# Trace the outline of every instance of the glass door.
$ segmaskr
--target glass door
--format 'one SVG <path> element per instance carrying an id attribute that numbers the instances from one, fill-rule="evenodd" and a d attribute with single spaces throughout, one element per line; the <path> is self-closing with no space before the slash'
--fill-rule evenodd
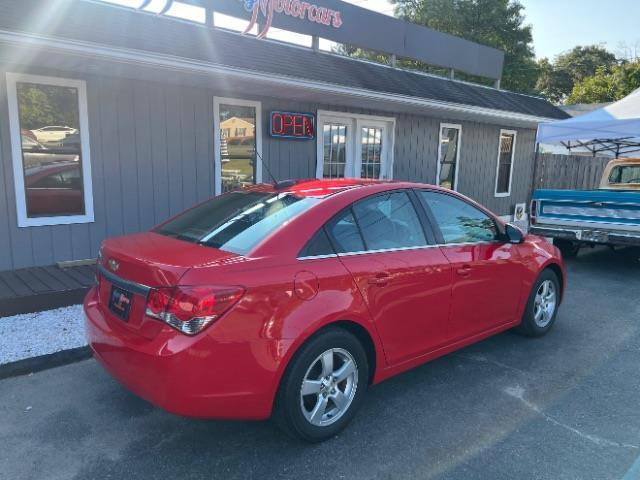
<path id="1" fill-rule="evenodd" d="M 350 119 L 325 117 L 318 125 L 318 155 L 317 178 L 331 179 L 338 178 L 352 177 L 354 173 L 352 145 L 352 139 L 354 127 L 353 123 Z"/>
<path id="2" fill-rule="evenodd" d="M 316 175 L 319 179 L 347 178 L 392 179 L 393 138 L 394 118 L 377 117 L 361 114 L 353 114 L 338 112 L 318 112 L 317 168 Z"/>
<path id="3" fill-rule="evenodd" d="M 367 120 L 358 120 L 358 136 L 356 148 L 356 161 L 355 170 L 358 177 L 369 179 L 382 179 L 387 178 L 387 169 L 389 154 L 388 127 L 386 122 L 379 122 Z"/>

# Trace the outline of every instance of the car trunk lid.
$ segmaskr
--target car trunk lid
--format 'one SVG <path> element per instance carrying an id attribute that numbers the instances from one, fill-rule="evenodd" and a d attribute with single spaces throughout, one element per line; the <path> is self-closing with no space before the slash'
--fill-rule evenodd
<path id="1" fill-rule="evenodd" d="M 189 269 L 213 264 L 239 256 L 238 255 L 210 247 L 179 240 L 153 232 L 143 233 L 109 239 L 103 243 L 98 271 L 99 302 L 114 318 L 121 322 L 121 326 L 131 331 L 136 331 L 148 339 L 154 338 L 164 326 L 162 322 L 148 318 L 145 314 L 147 295 L 150 289 L 180 285 L 180 280 Z"/>

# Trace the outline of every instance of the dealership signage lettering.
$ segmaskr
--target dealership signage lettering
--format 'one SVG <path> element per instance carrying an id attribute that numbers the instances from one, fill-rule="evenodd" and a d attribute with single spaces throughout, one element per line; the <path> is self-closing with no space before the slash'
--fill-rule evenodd
<path id="1" fill-rule="evenodd" d="M 305 113 L 273 111 L 270 116 L 270 133 L 271 137 L 305 139 L 313 139 L 315 131 L 315 116 L 311 113 Z"/>
<path id="2" fill-rule="evenodd" d="M 306 1 L 296 0 L 243 0 L 245 9 L 251 13 L 251 20 L 244 33 L 248 33 L 258 22 L 258 15 L 261 13 L 265 20 L 259 22 L 262 26 L 262 30 L 258 34 L 259 39 L 265 37 L 272 23 L 274 13 L 287 15 L 305 21 L 313 22 L 334 28 L 340 28 L 342 24 L 342 12 L 326 8 Z"/>

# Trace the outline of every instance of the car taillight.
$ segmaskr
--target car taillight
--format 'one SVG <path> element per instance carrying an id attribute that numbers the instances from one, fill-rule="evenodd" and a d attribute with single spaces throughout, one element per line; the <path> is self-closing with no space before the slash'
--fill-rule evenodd
<path id="1" fill-rule="evenodd" d="M 532 202 L 531 200 L 530 211 L 530 223 L 535 225 L 537 217 L 538 202 L 534 200 Z"/>
<path id="2" fill-rule="evenodd" d="M 145 314 L 152 318 L 161 320 L 183 333 L 189 335 L 197 334 L 231 308 L 243 295 L 245 290 L 241 287 L 211 286 L 182 286 L 178 287 L 152 289 L 148 296 Z"/>

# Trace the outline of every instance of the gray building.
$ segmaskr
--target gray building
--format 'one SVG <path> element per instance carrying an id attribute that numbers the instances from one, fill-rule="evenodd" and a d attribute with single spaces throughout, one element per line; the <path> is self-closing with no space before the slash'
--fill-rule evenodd
<path id="1" fill-rule="evenodd" d="M 466 194 L 504 216 L 511 215 L 515 205 L 529 200 L 535 156 L 535 130 L 538 122 L 566 118 L 566 114 L 542 99 L 331 54 L 317 49 L 317 36 L 377 50 L 499 80 L 504 59 L 501 52 L 333 0 L 311 4 L 294 0 L 271 0 L 263 13 L 259 2 L 244 14 L 239 0 L 217 0 L 224 13 L 257 18 L 255 28 L 280 27 L 312 35 L 312 48 L 299 47 L 212 26 L 212 0 L 175 2 L 203 12 L 203 23 L 171 17 L 172 2 L 159 14 L 87 0 L 3 0 L 0 9 L 0 270 L 95 258 L 101 239 L 147 229 L 201 200 L 239 186 L 275 179 L 357 177 L 408 180 L 439 184 Z M 427 40 L 437 47 L 423 48 Z"/>

